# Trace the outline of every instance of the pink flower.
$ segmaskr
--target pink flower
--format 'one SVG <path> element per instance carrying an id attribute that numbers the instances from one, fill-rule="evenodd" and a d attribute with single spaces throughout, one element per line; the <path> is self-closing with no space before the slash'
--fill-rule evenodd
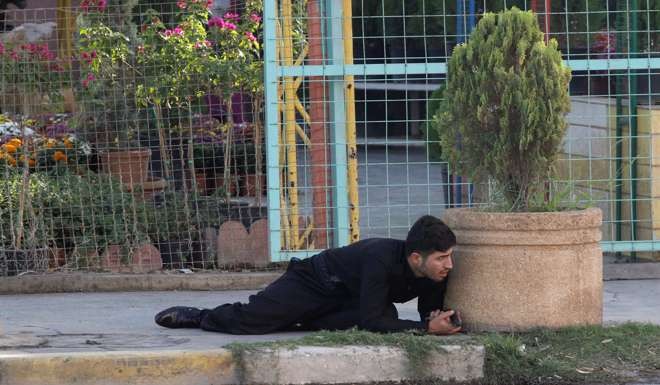
<path id="1" fill-rule="evenodd" d="M 41 60 L 47 61 L 51 61 L 55 59 L 57 55 L 56 54 L 55 52 L 49 51 L 47 48 L 41 52 L 40 56 Z"/>
<path id="2" fill-rule="evenodd" d="M 184 32 L 179 26 L 178 26 L 173 29 L 169 29 L 165 30 L 163 34 L 166 38 L 174 36 L 183 36 Z"/>
<path id="3" fill-rule="evenodd" d="M 208 24 L 209 27 L 216 27 L 220 28 L 221 26 L 224 22 L 222 18 L 217 16 L 214 16 L 209 19 Z"/>
<path id="4" fill-rule="evenodd" d="M 0 55 L 4 54 L 5 49 L 4 45 L 0 40 Z"/>
<path id="5" fill-rule="evenodd" d="M 87 88 L 90 82 L 96 79 L 94 75 L 91 73 L 89 73 L 86 78 L 82 81 L 82 85 L 86 88 Z"/>
<path id="6" fill-rule="evenodd" d="M 208 9 L 212 7 L 214 2 L 213 0 L 207 0 L 206 8 Z"/>
<path id="7" fill-rule="evenodd" d="M 238 27 L 234 24 L 230 22 L 223 22 L 225 23 L 221 26 L 221 30 L 222 29 L 236 30 L 237 28 Z"/>
<path id="8" fill-rule="evenodd" d="M 187 7 L 187 2 L 184 0 L 178 0 L 177 3 L 177 7 L 181 9 L 186 9 Z"/>
<path id="9" fill-rule="evenodd" d="M 86 13 L 89 12 L 92 7 L 96 7 L 96 10 L 100 12 L 104 11 L 107 5 L 107 0 L 83 0 L 80 4 L 81 9 Z"/>
<path id="10" fill-rule="evenodd" d="M 19 57 L 16 51 L 12 50 L 11 50 L 9 54 L 10 57 L 15 61 L 19 61 Z"/>
<path id="11" fill-rule="evenodd" d="M 252 13 L 254 14 L 251 14 L 250 18 L 253 22 L 257 23 L 261 22 L 262 18 L 258 14 Z"/>
<path id="12" fill-rule="evenodd" d="M 237 26 L 233 23 L 226 21 L 223 18 L 215 16 L 208 21 L 208 26 L 211 27 L 216 27 L 220 29 L 224 29 L 235 30 L 237 29 Z"/>
<path id="13" fill-rule="evenodd" d="M 231 20 L 237 20 L 239 19 L 239 15 L 236 13 L 230 12 L 228 12 L 224 14 L 224 19 Z"/>
<path id="14" fill-rule="evenodd" d="M 258 40 L 257 39 L 254 35 L 253 33 L 248 31 L 248 32 L 245 33 L 245 35 L 248 39 L 249 40 L 254 42 Z"/>
<path id="15" fill-rule="evenodd" d="M 206 48 L 210 48 L 211 46 L 211 42 L 207 40 L 205 40 L 201 42 L 196 42 L 194 46 L 197 49 L 205 47 Z"/>
<path id="16" fill-rule="evenodd" d="M 97 56 L 97 55 L 96 51 L 92 51 L 91 53 L 85 52 L 82 53 L 81 56 L 84 61 L 88 64 L 91 64 L 93 61 Z"/>

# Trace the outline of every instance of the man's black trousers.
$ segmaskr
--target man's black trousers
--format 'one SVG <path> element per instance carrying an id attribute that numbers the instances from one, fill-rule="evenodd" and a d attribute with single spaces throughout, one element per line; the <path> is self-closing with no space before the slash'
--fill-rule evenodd
<path id="1" fill-rule="evenodd" d="M 234 334 L 264 334 L 278 331 L 299 330 L 346 330 L 359 324 L 359 299 L 355 296 L 351 296 L 348 290 L 340 283 L 334 281 L 318 267 L 318 260 L 314 264 L 311 258 L 303 260 L 293 259 L 285 273 L 266 288 L 255 295 L 250 296 L 247 304 L 240 303 L 226 304 L 202 311 L 201 328 L 206 330 Z M 395 306 L 391 304 L 388 316 L 398 317 Z"/>

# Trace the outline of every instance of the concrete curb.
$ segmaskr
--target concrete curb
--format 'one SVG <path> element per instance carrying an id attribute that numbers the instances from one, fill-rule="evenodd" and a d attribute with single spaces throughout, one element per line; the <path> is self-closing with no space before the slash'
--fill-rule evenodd
<path id="1" fill-rule="evenodd" d="M 189 274 L 120 274 L 86 273 L 27 275 L 16 277 L 0 277 L 0 294 L 24 294 L 66 292 L 97 292 L 132 291 L 207 290 L 253 290 L 263 288 L 280 276 L 283 272 L 268 272 L 264 273 L 211 273 Z"/>
<path id="2" fill-rule="evenodd" d="M 26 294 L 68 292 L 102 292 L 125 291 L 164 291 L 179 290 L 184 291 L 241 290 L 252 290 L 261 289 L 279 277 L 284 271 L 273 272 L 219 273 L 169 274 L 160 273 L 142 274 L 124 274 L 80 272 L 74 273 L 30 274 L 17 277 L 0 277 L 0 294 Z M 660 263 L 608 263 L 603 265 L 604 281 L 615 280 L 660 279 Z"/>
<path id="3" fill-rule="evenodd" d="M 483 377 L 483 367 L 485 351 L 484 346 L 468 345 L 444 345 L 437 351 L 430 352 L 426 360 L 418 365 L 412 365 L 405 352 L 401 348 L 364 346 L 321 347 L 303 346 L 292 350 L 282 349 L 250 352 L 243 365 L 243 381 L 247 384 L 323 384 L 366 383 L 375 382 L 431 379 L 456 382 L 472 381 Z"/>
<path id="4" fill-rule="evenodd" d="M 123 385 L 127 384 L 156 385 L 194 385 L 237 384 L 236 372 L 231 352 L 225 349 L 204 351 L 104 352 L 80 353 L 57 353 L 35 354 L 24 353 L 14 354 L 0 354 L 0 385 Z"/>
<path id="5" fill-rule="evenodd" d="M 603 264 L 603 276 L 605 281 L 614 280 L 628 280 L 651 279 L 660 279 L 660 263 L 654 262 L 646 262 L 642 263 L 619 263 Z"/>
<path id="6" fill-rule="evenodd" d="M 443 345 L 439 351 L 430 353 L 424 366 L 430 369 L 421 371 L 411 371 L 411 364 L 403 350 L 391 347 L 346 346 L 340 347 L 299 347 L 295 349 L 262 349 L 245 351 L 238 360 L 228 349 L 196 351 L 109 352 L 32 354 L 26 353 L 0 353 L 0 385 L 123 385 L 127 384 L 158 385 L 278 384 L 330 384 L 409 380 L 432 378 L 448 381 L 472 381 L 483 377 L 485 347 L 477 345 Z"/>

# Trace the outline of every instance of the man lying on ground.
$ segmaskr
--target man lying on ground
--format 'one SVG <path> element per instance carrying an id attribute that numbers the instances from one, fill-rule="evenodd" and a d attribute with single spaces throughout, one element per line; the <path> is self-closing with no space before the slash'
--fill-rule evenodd
<path id="1" fill-rule="evenodd" d="M 405 241 L 380 238 L 366 239 L 344 247 L 328 249 L 308 259 L 292 259 L 286 272 L 263 290 L 249 297 L 249 303 L 222 304 L 214 309 L 203 309 L 179 306 L 167 309 L 157 314 L 155 320 L 157 324 L 170 328 L 199 328 L 210 331 L 234 334 L 263 334 L 280 331 L 303 330 L 345 330 L 353 327 L 376 332 L 396 332 L 412 329 L 438 335 L 456 334 L 460 329 L 449 320 L 455 311 L 442 311 L 448 274 L 453 267 L 452 250 L 456 243 L 455 234 L 439 218 L 428 215 L 418 219 L 411 228 Z M 418 297 L 419 321 L 399 319 L 394 303 L 403 303 Z"/>

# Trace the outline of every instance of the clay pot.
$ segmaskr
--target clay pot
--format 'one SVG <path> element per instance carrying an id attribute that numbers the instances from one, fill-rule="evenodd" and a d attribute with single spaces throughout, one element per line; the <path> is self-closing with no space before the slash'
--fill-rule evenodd
<path id="1" fill-rule="evenodd" d="M 127 185 L 140 184 L 144 182 L 148 179 L 148 167 L 151 150 L 147 148 L 141 148 L 141 149 L 110 151 L 103 152 L 100 154 L 103 170 L 109 174 L 118 177 L 123 184 Z"/>
<path id="2" fill-rule="evenodd" d="M 504 213 L 482 212 L 471 209 L 447 209 L 443 218 L 456 235 L 457 245 L 454 250 L 454 267 L 448 283 L 446 303 L 447 308 L 460 310 L 466 329 L 472 331 L 482 330 L 501 331 L 524 330 L 539 327 L 554 328 L 577 325 L 599 325 L 602 321 L 602 252 L 600 248 L 602 213 L 597 207 L 576 211 L 533 213 Z"/>

